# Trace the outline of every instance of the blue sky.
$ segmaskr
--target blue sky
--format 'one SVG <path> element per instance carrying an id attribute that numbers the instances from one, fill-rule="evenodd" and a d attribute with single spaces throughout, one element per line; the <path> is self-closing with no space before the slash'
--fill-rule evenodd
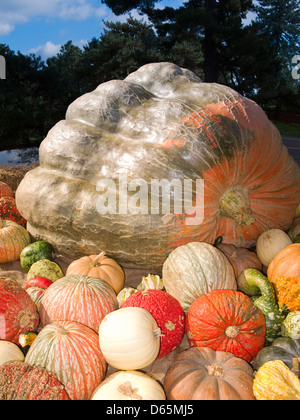
<path id="1" fill-rule="evenodd" d="M 62 45 L 71 39 L 74 44 L 80 46 L 84 45 L 94 37 L 99 38 L 103 27 L 103 20 L 110 21 L 126 21 L 126 16 L 115 16 L 107 6 L 102 4 L 101 0 L 0 0 L 0 43 L 6 44 L 15 52 L 19 51 L 24 54 L 34 53 L 41 56 L 44 60 L 50 56 L 56 55 Z M 182 5 L 184 1 L 178 0 L 163 0 L 157 3 L 157 7 L 171 6 L 176 7 Z M 136 11 L 132 11 L 132 15 L 140 19 L 141 18 Z"/>

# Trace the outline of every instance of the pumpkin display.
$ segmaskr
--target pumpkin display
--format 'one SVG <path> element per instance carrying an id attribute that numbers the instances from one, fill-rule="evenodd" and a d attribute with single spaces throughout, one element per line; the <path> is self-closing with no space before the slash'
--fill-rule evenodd
<path id="1" fill-rule="evenodd" d="M 300 311 L 291 311 L 293 312 L 289 312 L 281 325 L 281 332 L 282 336 L 297 340 L 300 339 Z"/>
<path id="2" fill-rule="evenodd" d="M 157 357 L 158 359 L 164 357 L 180 345 L 184 335 L 185 327 L 185 315 L 179 302 L 173 297 L 166 292 L 161 290 L 157 290 L 149 289 L 151 290 L 138 291 L 127 298 L 125 302 L 122 304 L 122 308 L 127 307 L 142 307 L 151 313 L 161 331 L 160 351 Z"/>
<path id="3" fill-rule="evenodd" d="M 281 250 L 271 262 L 268 268 L 267 273 L 268 278 L 274 285 L 279 303 L 282 307 L 286 306 L 290 311 L 299 310 L 300 308 L 300 243 L 294 243 Z"/>
<path id="4" fill-rule="evenodd" d="M 24 361 L 25 357 L 23 353 L 17 345 L 9 341 L 1 340 L 0 341 L 0 366 L 7 362 L 13 361 L 16 360 L 20 361 Z"/>
<path id="5" fill-rule="evenodd" d="M 204 83 L 191 71 L 170 63 L 162 62 L 146 64 L 122 80 L 113 80 L 102 83 L 94 90 L 81 96 L 69 105 L 65 117 L 51 129 L 39 148 L 39 166 L 27 173 L 16 190 L 16 201 L 20 212 L 28 221 L 27 227 L 34 240 L 46 240 L 53 244 L 59 253 L 74 258 L 98 253 L 100 248 L 125 267 L 139 267 L 160 268 L 170 252 L 179 246 L 198 241 L 213 243 L 218 236 L 223 236 L 223 242 L 246 248 L 253 245 L 261 232 L 274 228 L 288 230 L 300 200 L 300 169 L 283 144 L 279 132 L 256 103 L 224 85 Z M 169 181 L 169 188 L 164 188 L 163 180 Z"/>
<path id="6" fill-rule="evenodd" d="M 164 387 L 166 394 L 168 400 L 255 400 L 253 392 L 253 372 L 251 366 L 244 360 L 239 358 L 228 352 L 216 351 L 208 347 L 192 347 L 181 352 L 170 365 L 166 373 L 164 380 Z"/>
<path id="7" fill-rule="evenodd" d="M 256 356 L 251 362 L 252 367 L 256 371 L 263 365 L 267 362 L 276 360 L 280 360 L 284 363 L 296 374 L 300 376 L 299 362 L 300 354 L 300 340 L 296 340 L 286 337 L 278 337 L 270 345 L 265 347 L 260 350 Z"/>
<path id="8" fill-rule="evenodd" d="M 95 388 L 101 383 L 104 378 L 106 373 L 107 365 L 100 350 L 98 336 L 95 332 L 85 325 L 72 321 L 57 321 L 47 325 L 41 330 L 32 344 L 25 358 L 25 362 L 33 366 L 41 366 L 54 373 L 60 382 L 64 385 L 69 397 L 73 400 L 89 400 Z"/>
<path id="9" fill-rule="evenodd" d="M 29 272 L 31 265 L 40 260 L 46 259 L 52 261 L 53 261 L 53 248 L 51 244 L 45 241 L 38 241 L 32 243 L 23 249 L 20 255 L 20 264 L 24 271 Z"/>
<path id="10" fill-rule="evenodd" d="M 185 313 L 187 313 L 189 307 L 196 298 L 215 289 L 228 289 L 237 290 L 237 285 L 233 268 L 223 253 L 212 245 L 202 242 L 192 242 L 188 244 L 180 246 L 170 253 L 163 265 L 162 274 L 165 290 L 179 301 Z"/>
<path id="11" fill-rule="evenodd" d="M 25 228 L 18 224 L 14 222 L 9 220 L 5 220 L 0 218 L 0 250 L 1 248 L 0 257 L 0 264 L 8 263 L 16 261 L 19 259 L 21 251 L 31 242 L 30 236 L 28 232 Z"/>
<path id="12" fill-rule="evenodd" d="M 161 332 L 154 318 L 148 311 L 143 308 L 137 307 L 125 307 L 112 312 L 105 316 L 100 325 L 99 330 L 99 341 L 101 350 L 107 363 L 118 370 L 136 370 L 144 368 L 152 363 L 157 357 L 159 353 Z"/>
<path id="13" fill-rule="evenodd" d="M 118 308 L 118 304 L 115 292 L 105 281 L 87 276 L 70 275 L 56 281 L 50 286 L 44 292 L 40 306 L 40 319 L 43 326 L 57 320 L 74 321 L 85 325 L 97 332 L 101 321 L 108 313 Z"/>
<path id="14" fill-rule="evenodd" d="M 19 361 L 12 361 L 0 366 L 0 400 L 70 400 L 64 386 L 59 381 L 53 373 L 40 366 L 32 366 L 27 363 Z"/>
<path id="15" fill-rule="evenodd" d="M 205 295 L 201 296 L 194 301 L 190 307 L 186 319 L 186 334 L 190 345 L 200 347 L 210 347 L 215 350 L 229 352 L 233 353 L 236 356 L 250 362 L 264 346 L 266 333 L 266 324 L 264 314 L 252 302 L 251 298 L 241 292 L 229 290 L 213 290 Z"/>
<path id="16" fill-rule="evenodd" d="M 10 341 L 18 345 L 19 336 L 22 332 L 31 331 L 35 332 L 37 330 L 39 322 L 39 316 L 34 303 L 24 289 L 19 286 L 16 282 L 9 280 L 0 280 L 0 340 Z"/>
<path id="17" fill-rule="evenodd" d="M 266 324 L 266 345 L 270 344 L 275 339 L 281 335 L 281 327 L 286 317 L 286 314 L 280 310 L 273 285 L 258 269 L 245 269 L 239 276 L 237 280 L 238 284 L 238 289 L 250 296 L 254 296 L 252 300 L 255 306 L 259 308 L 265 316 Z"/>
<path id="18" fill-rule="evenodd" d="M 3 197 L 1 198 L 0 199 L 0 217 L 5 220 L 10 220 L 24 227 L 25 229 L 27 223 L 25 218 L 21 215 L 16 206 L 15 198 L 13 197 Z"/>
<path id="19" fill-rule="evenodd" d="M 217 244 L 217 248 L 223 252 L 229 260 L 233 266 L 236 278 L 237 278 L 242 271 L 246 269 L 251 268 L 262 270 L 262 264 L 255 252 L 249 250 L 249 249 L 241 247 L 237 247 L 232 244 L 228 244 L 222 243 L 218 245 Z"/>
<path id="20" fill-rule="evenodd" d="M 274 361 L 266 362 L 258 371 L 254 379 L 253 386 L 254 394 L 257 400 L 300 400 L 300 379 L 280 360 L 276 360 Z"/>
<path id="21" fill-rule="evenodd" d="M 2 181 L 0 181 L 0 198 L 5 197 L 13 197 L 14 195 L 12 188 L 6 183 Z"/>
<path id="22" fill-rule="evenodd" d="M 35 277 L 44 277 L 54 282 L 59 279 L 65 276 L 61 268 L 56 262 L 46 259 L 42 259 L 33 263 L 30 268 L 27 274 L 27 281 L 28 281 Z"/>
<path id="23" fill-rule="evenodd" d="M 119 264 L 114 260 L 106 256 L 104 252 L 102 252 L 98 255 L 92 255 L 83 257 L 78 260 L 73 261 L 67 268 L 66 275 L 81 275 L 91 277 L 98 278 L 106 282 L 114 289 L 117 295 L 121 291 L 124 285 L 124 281 L 125 275 L 123 270 Z"/>
<path id="24" fill-rule="evenodd" d="M 292 240 L 287 233 L 280 229 L 271 229 L 262 233 L 258 238 L 256 244 L 256 252 L 258 257 L 264 266 L 268 267 L 270 263 L 281 250 L 292 244 Z"/>
<path id="25" fill-rule="evenodd" d="M 154 379 L 144 372 L 136 371 L 118 371 L 108 376 L 95 390 L 91 399 L 94 400 L 130 400 L 134 401 L 145 400 L 164 400 L 166 399 L 163 387 Z"/>

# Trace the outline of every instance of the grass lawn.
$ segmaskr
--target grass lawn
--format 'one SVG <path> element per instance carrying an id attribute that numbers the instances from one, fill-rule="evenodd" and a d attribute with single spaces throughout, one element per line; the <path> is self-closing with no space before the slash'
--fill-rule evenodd
<path id="1" fill-rule="evenodd" d="M 277 127 L 281 134 L 281 135 L 285 135 L 289 136 L 298 137 L 300 138 L 300 124 L 291 123 L 291 124 L 284 123 L 282 122 L 272 121 L 275 126 Z"/>

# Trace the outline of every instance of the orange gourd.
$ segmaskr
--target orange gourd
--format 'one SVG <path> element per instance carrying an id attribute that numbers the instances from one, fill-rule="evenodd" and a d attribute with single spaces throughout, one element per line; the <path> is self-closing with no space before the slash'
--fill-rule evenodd
<path id="1" fill-rule="evenodd" d="M 81 258 L 72 262 L 67 269 L 66 275 L 82 275 L 100 279 L 106 282 L 114 289 L 117 295 L 121 291 L 124 286 L 124 272 L 120 265 L 114 260 L 106 256 L 104 252 L 102 252 L 98 255 L 93 255 L 81 257 Z"/>
<path id="2" fill-rule="evenodd" d="M 10 186 L 6 183 L 2 181 L 0 181 L 0 198 L 3 197 L 13 197 L 13 192 Z"/>
<path id="3" fill-rule="evenodd" d="M 2 264 L 17 261 L 20 257 L 21 252 L 25 247 L 31 243 L 30 235 L 25 228 L 18 224 L 14 222 L 9 220 L 5 220 L 0 218 L 0 264 Z"/>
<path id="4" fill-rule="evenodd" d="M 216 351 L 208 347 L 203 347 L 199 348 L 190 348 L 180 353 L 169 367 L 164 379 L 164 387 L 168 400 L 255 400 L 253 392 L 253 372 L 251 367 L 246 361 L 239 358 L 228 352 Z"/>
<path id="5" fill-rule="evenodd" d="M 278 302 L 281 307 L 286 306 L 291 311 L 300 310 L 300 243 L 296 243 L 288 246 L 280 251 L 271 262 L 267 271 L 267 276 L 270 282 L 274 284 Z"/>

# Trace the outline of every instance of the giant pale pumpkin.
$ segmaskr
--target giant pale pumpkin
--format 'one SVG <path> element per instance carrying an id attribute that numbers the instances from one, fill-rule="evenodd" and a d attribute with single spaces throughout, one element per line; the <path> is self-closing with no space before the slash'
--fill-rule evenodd
<path id="1" fill-rule="evenodd" d="M 68 108 L 65 119 L 58 122 L 50 131 L 40 147 L 40 166 L 27 173 L 16 191 L 16 201 L 20 212 L 28 221 L 27 228 L 34 238 L 48 240 L 59 251 L 71 257 L 96 254 L 103 250 L 125 267 L 136 266 L 160 268 L 170 251 L 181 245 L 194 241 L 214 242 L 221 235 L 224 242 L 246 247 L 254 243 L 259 234 L 271 228 L 288 229 L 300 200 L 300 170 L 284 146 L 279 132 L 257 104 L 224 85 L 204 83 L 192 72 L 170 63 L 149 63 L 127 76 L 125 80 L 112 80 L 99 85 L 95 90 L 76 99 Z"/>

